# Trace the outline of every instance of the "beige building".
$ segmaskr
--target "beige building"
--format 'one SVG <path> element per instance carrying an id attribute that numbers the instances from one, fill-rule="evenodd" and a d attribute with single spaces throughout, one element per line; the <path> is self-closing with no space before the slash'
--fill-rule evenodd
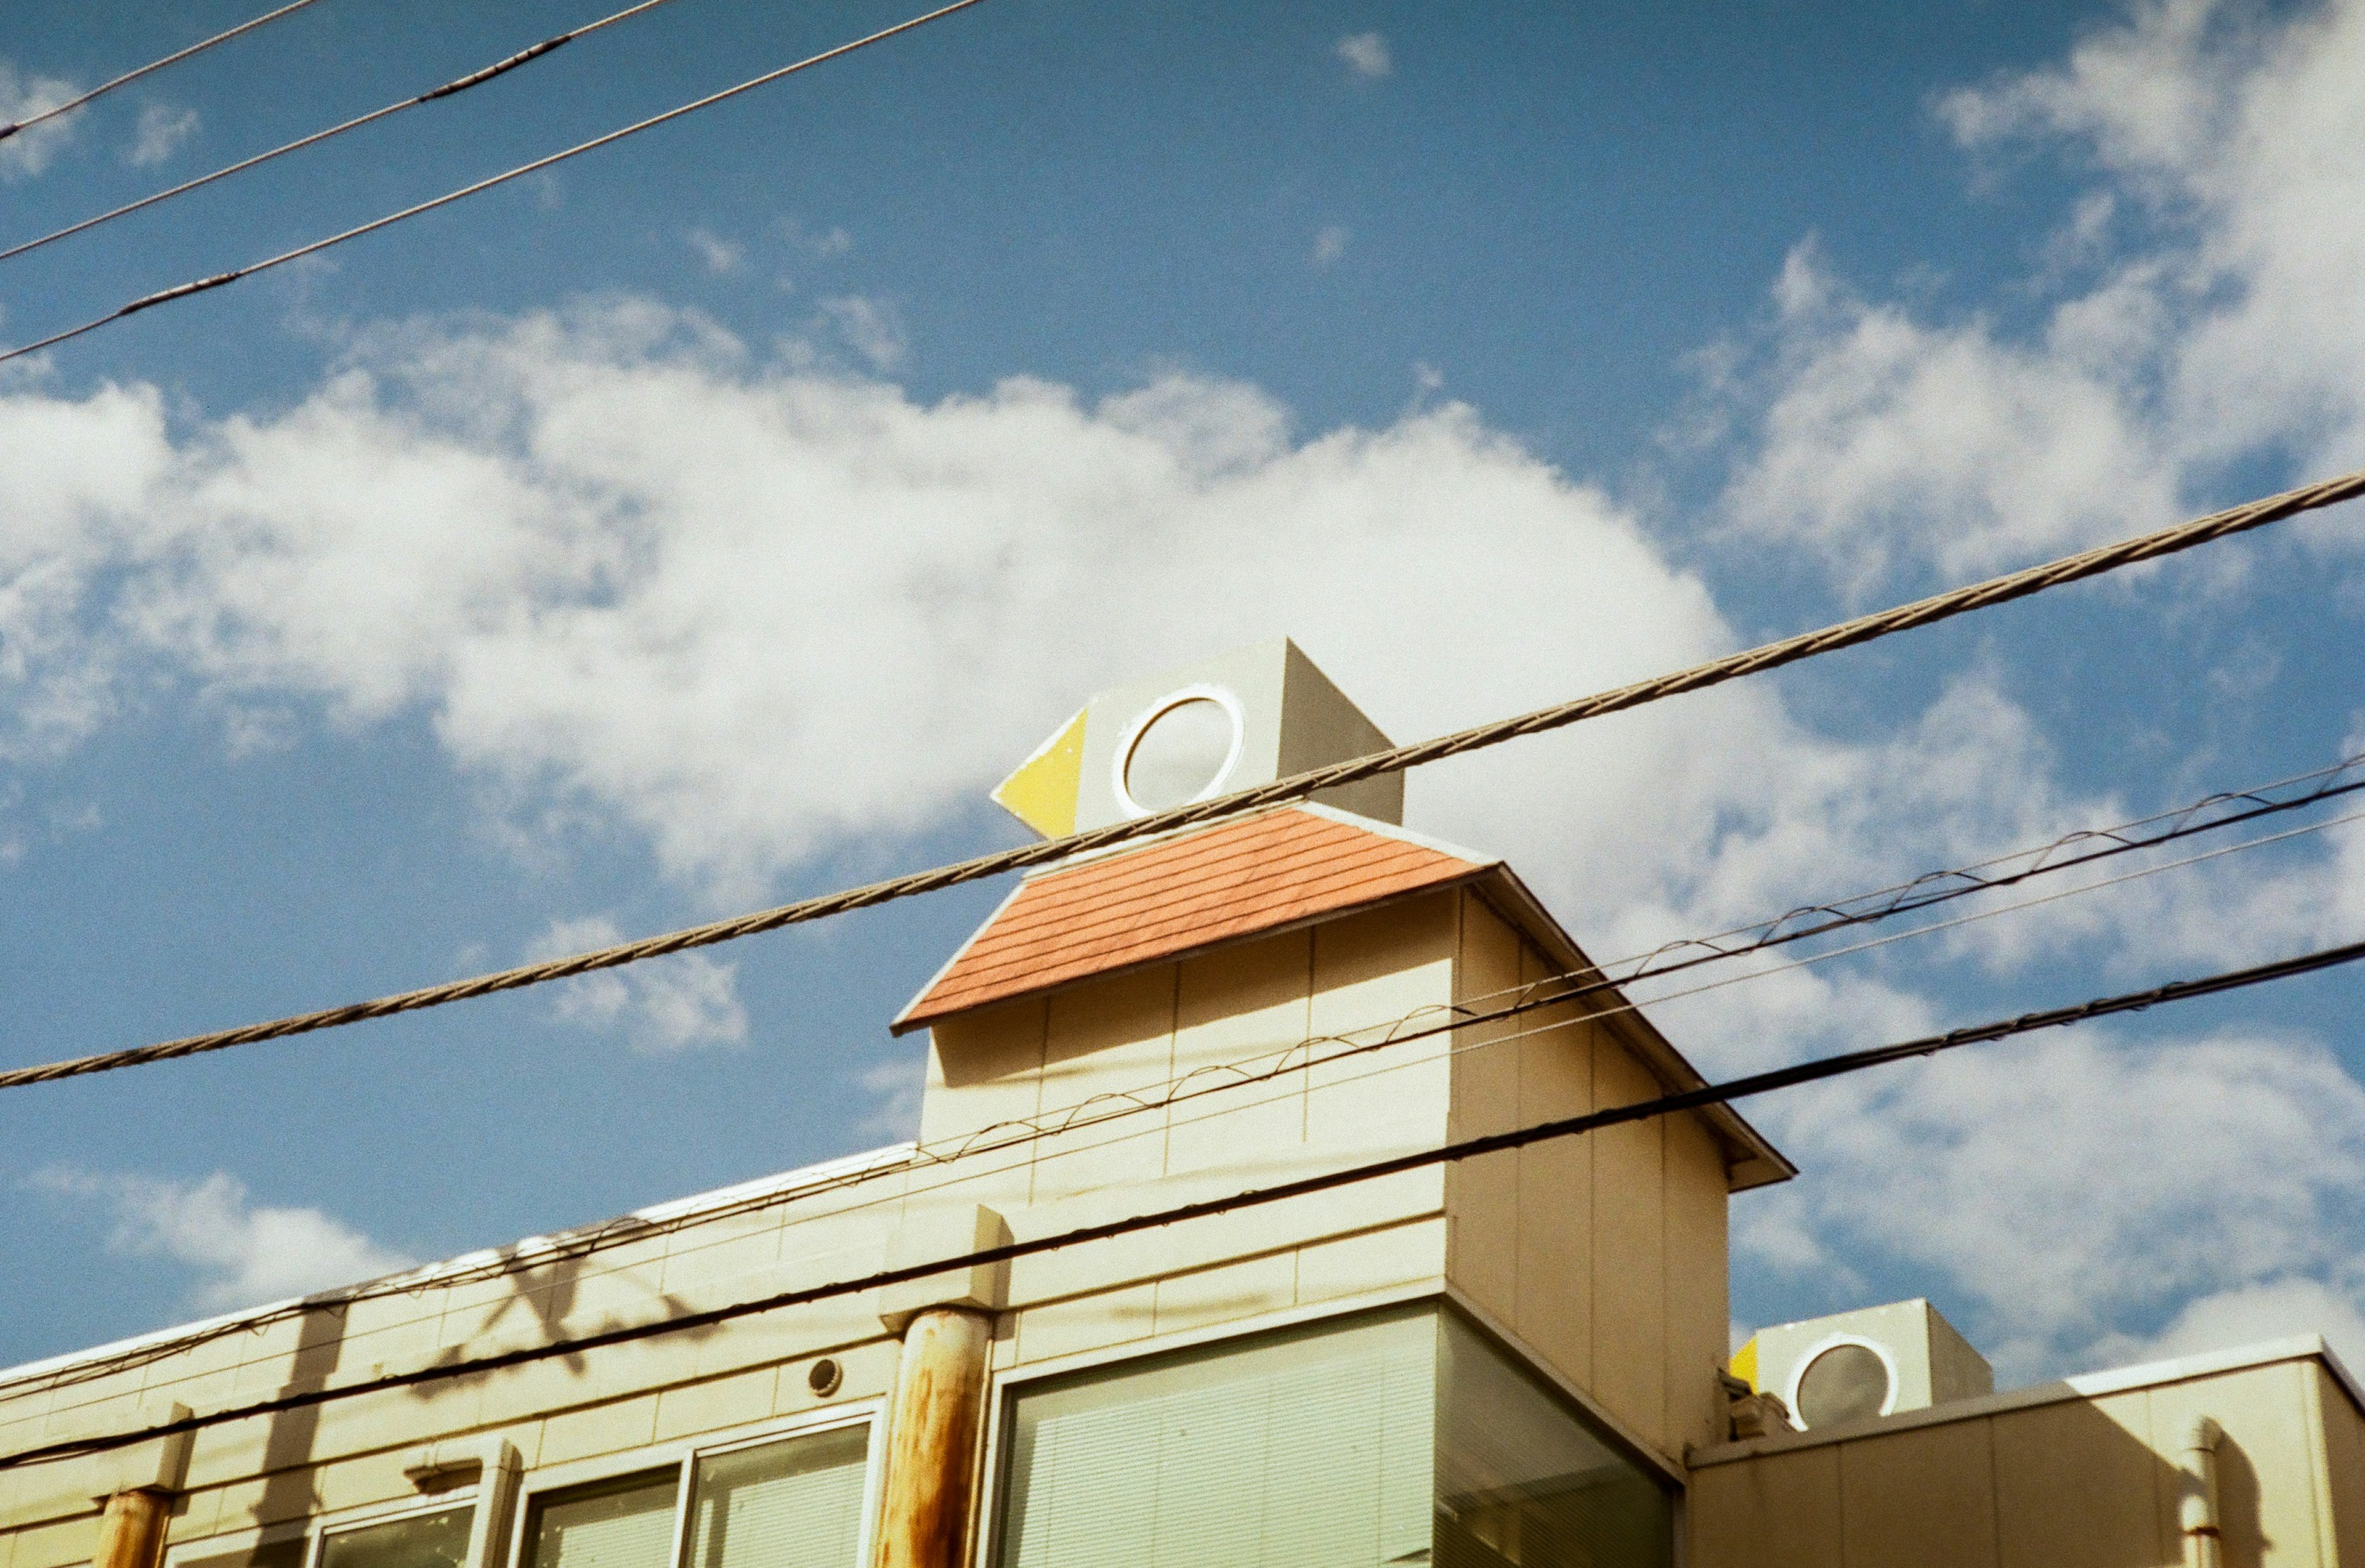
<path id="1" fill-rule="evenodd" d="M 1220 1202 L 1298 1178 L 1698 1085 L 1700 1077 L 1647 1022 L 1602 991 L 1474 1024 L 1469 1018 L 1590 966 L 1506 865 L 1404 830 L 1396 785 L 1129 844 L 1029 875 L 894 1023 L 930 1035 L 919 1140 L 648 1210 L 613 1222 L 0 1373 L 0 1457 L 196 1417 L 185 1435 L 0 1467 L 0 1568 L 771 1568 L 1460 1565 L 2365 1563 L 2365 1419 L 2358 1389 L 2316 1340 L 1994 1394 L 1974 1350 L 1919 1302 L 1767 1332 L 1729 1370 L 1727 1200 L 1796 1172 L 1739 1114 L 1718 1106 L 1244 1207 Z M 1096 700 L 1007 781 L 996 798 L 1047 834 L 1125 818 L 1372 749 L 1379 734 L 1293 646 L 1276 643 Z M 1198 1216 L 851 1290 L 824 1288 L 1195 1204 Z"/>

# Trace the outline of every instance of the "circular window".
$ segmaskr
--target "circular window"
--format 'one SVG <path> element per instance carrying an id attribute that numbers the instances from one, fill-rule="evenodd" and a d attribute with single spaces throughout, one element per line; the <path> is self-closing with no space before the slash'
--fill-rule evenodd
<path id="1" fill-rule="evenodd" d="M 1241 727 L 1235 704 L 1208 688 L 1178 693 L 1141 722 L 1119 759 L 1119 786 L 1124 802 L 1139 815 L 1159 812 L 1213 794 L 1239 756 Z"/>
<path id="2" fill-rule="evenodd" d="M 1797 1384 L 1796 1413 L 1804 1426 L 1810 1429 L 1883 1414 L 1891 1401 L 1892 1381 L 1887 1361 L 1871 1345 L 1842 1342 L 1816 1355 L 1800 1372 Z"/>

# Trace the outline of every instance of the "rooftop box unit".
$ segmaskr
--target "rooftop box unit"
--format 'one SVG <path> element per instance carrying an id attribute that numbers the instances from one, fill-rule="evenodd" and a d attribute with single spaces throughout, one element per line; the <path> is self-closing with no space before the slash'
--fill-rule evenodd
<path id="1" fill-rule="evenodd" d="M 1926 1300 L 1915 1299 L 1768 1327 L 1757 1333 L 1733 1358 L 1732 1372 L 1758 1392 L 1778 1394 L 1801 1428 L 1814 1429 L 1991 1393 L 1994 1379 L 1990 1365 Z"/>

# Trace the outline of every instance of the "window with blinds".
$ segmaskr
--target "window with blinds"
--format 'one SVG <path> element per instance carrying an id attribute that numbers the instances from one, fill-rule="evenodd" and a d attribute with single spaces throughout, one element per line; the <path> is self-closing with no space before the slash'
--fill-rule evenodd
<path id="1" fill-rule="evenodd" d="M 1013 1402 L 999 1561 L 1003 1568 L 1370 1568 L 1429 1560 L 1438 1332 L 1434 1315 L 1423 1310 L 1222 1346 L 1024 1389 Z"/>
<path id="2" fill-rule="evenodd" d="M 474 1505 L 463 1505 L 435 1512 L 412 1516 L 371 1526 L 329 1533 L 323 1540 L 319 1562 L 319 1568 L 463 1568 L 466 1562 Z"/>
<path id="3" fill-rule="evenodd" d="M 524 1568 L 669 1568 L 679 1471 L 668 1468 L 538 1496 L 527 1522 Z"/>
<path id="4" fill-rule="evenodd" d="M 869 1428 L 866 1423 L 702 1458 L 698 1462 L 691 1499 L 691 1532 L 685 1568 L 859 1568 Z"/>

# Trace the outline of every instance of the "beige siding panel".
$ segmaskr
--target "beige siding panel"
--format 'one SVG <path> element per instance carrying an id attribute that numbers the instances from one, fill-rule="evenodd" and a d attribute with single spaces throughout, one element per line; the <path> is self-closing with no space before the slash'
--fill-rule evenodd
<path id="1" fill-rule="evenodd" d="M 931 1146 L 951 1141 L 996 1123 L 1030 1118 L 1037 1113 L 1047 1032 L 1047 1003 L 1037 996 L 944 1021 L 931 1028 L 927 1081 L 923 1100 L 920 1142 Z"/>
<path id="2" fill-rule="evenodd" d="M 965 1176 L 964 1188 L 975 1201 L 1003 1211 L 1025 1204 L 1032 1192 L 1034 1151 L 1023 1142 L 1026 1126 L 1039 1112 L 1048 1003 L 1039 997 L 945 1022 L 932 1030 L 928 1083 L 922 1103 L 921 1143 L 934 1152 L 948 1156 L 970 1149 L 954 1169 Z M 943 1168 L 923 1166 L 907 1176 L 913 1185 L 932 1186 L 947 1173 Z"/>
<path id="3" fill-rule="evenodd" d="M 1041 1108 L 1047 1114 L 1079 1105 L 1097 1095 L 1162 1085 L 1171 1079 L 1178 966 L 1169 965 L 1090 983 L 1050 996 Z M 1084 1130 L 1060 1140 L 1059 1159 L 1037 1159 L 1032 1202 L 1053 1203 L 1074 1193 L 1119 1185 L 1138 1190 L 1162 1175 L 1163 1138 L 1135 1138 L 1101 1145 L 1106 1131 Z"/>
<path id="4" fill-rule="evenodd" d="M 1989 1423 L 1976 1420 L 1919 1428 L 1839 1444 L 1842 1490 L 1842 1560 L 1848 1568 L 1992 1568 L 1997 1562 L 1996 1510 Z"/>
<path id="5" fill-rule="evenodd" d="M 90 1560 L 96 1548 L 100 1515 L 94 1510 L 84 1518 L 49 1524 L 15 1533 L 12 1568 L 56 1568 Z"/>
<path id="6" fill-rule="evenodd" d="M 2150 1394 L 2150 1417 L 2154 1442 L 2169 1457 L 2195 1416 L 2206 1414 L 2220 1422 L 2225 1435 L 2217 1453 L 2225 1568 L 2251 1568 L 2258 1564 L 2311 1564 L 2317 1562 L 2317 1524 L 2303 1380 L 2313 1373 L 2307 1362 L 2281 1362 L 2156 1388 Z M 2172 1493 L 2162 1497 L 2161 1515 L 2173 1532 L 2175 1500 Z"/>
<path id="7" fill-rule="evenodd" d="M 2365 1568 L 2365 1421 L 2337 1380 L 2325 1368 L 2311 1369 L 2318 1385 L 2318 1401 L 2323 1412 L 2329 1499 L 2336 1553 L 2339 1568 Z"/>
<path id="8" fill-rule="evenodd" d="M 1213 1169 L 1266 1167 L 1295 1155 L 1304 1140 L 1306 1074 L 1299 1070 L 1261 1083 L 1215 1088 L 1231 1081 L 1223 1069 L 1252 1063 L 1257 1070 L 1281 1066 L 1279 1054 L 1304 1045 L 1311 1033 L 1312 933 L 1304 931 L 1224 949 L 1181 964 L 1172 1071 L 1182 1091 L 1194 1096 L 1171 1106 L 1161 1117 L 1168 1127 L 1165 1171 L 1170 1174 Z"/>
<path id="9" fill-rule="evenodd" d="M 1153 1331 L 1160 1335 L 1184 1333 L 1218 1324 L 1289 1309 L 1296 1301 L 1296 1252 L 1293 1250 L 1217 1268 L 1195 1271 L 1160 1280 L 1155 1287 Z"/>
<path id="10" fill-rule="evenodd" d="M 1841 1506 L 1840 1450 L 1833 1445 L 1706 1468 L 1692 1473 L 1687 1498 L 1692 1568 L 1841 1568 Z"/>
<path id="11" fill-rule="evenodd" d="M 1407 1285 L 1441 1283 L 1444 1271 L 1445 1222 L 1441 1216 L 1394 1226 L 1384 1229 L 1305 1247 L 1297 1254 L 1297 1298 L 1301 1305 L 1345 1299 Z"/>
<path id="12" fill-rule="evenodd" d="M 1607 1407 L 1642 1437 L 1664 1449 L 1670 1448 L 1665 1399 L 1665 1269 L 1664 1254 L 1664 1119 L 1608 1127 L 1582 1137 L 1592 1156 L 1592 1390 Z M 1606 1107 L 1644 1100 L 1658 1091 L 1654 1081 L 1606 1028 L 1595 1028 L 1594 1076 L 1599 1103 Z"/>
<path id="13" fill-rule="evenodd" d="M 315 1473 L 319 1508 L 326 1513 L 419 1500 L 420 1495 L 403 1473 L 404 1466 L 412 1462 L 419 1443 L 408 1442 L 345 1459 L 338 1463 L 321 1466 Z"/>
<path id="14" fill-rule="evenodd" d="M 1721 1146 L 1702 1117 L 1685 1115 L 1666 1119 L 1664 1129 L 1665 1180 L 1664 1209 L 1667 1326 L 1666 1374 L 1670 1447 L 1678 1450 L 1687 1441 L 1704 1444 L 1724 1440 L 1727 1404 L 1718 1378 L 1726 1364 L 1730 1333 L 1726 1177 Z"/>
<path id="15" fill-rule="evenodd" d="M 1447 891 L 1338 920 L 1314 928 L 1314 986 L 1308 1024 L 1317 1036 L 1354 1036 L 1359 1042 L 1379 1041 L 1408 1016 L 1443 1023 L 1450 1018 L 1459 894 Z M 1442 1137 L 1451 1090 L 1446 1036 L 1335 1059 L 1310 1069 L 1306 1119 L 1307 1141 L 1312 1150 L 1366 1148 L 1395 1139 L 1436 1143 Z"/>
<path id="16" fill-rule="evenodd" d="M 1511 1323 L 1517 1316 L 1519 1154 L 1508 1150 L 1447 1167 L 1446 1193 L 1451 1243 L 1450 1275 L 1459 1288 L 1496 1318 Z M 1455 1140 L 1511 1129 L 1520 1119 L 1519 1045 L 1505 1042 L 1521 1021 L 1513 1018 L 1455 1030 L 1446 1138 Z M 1464 1005 L 1498 1003 L 1521 980 L 1521 937 L 1471 892 L 1460 894 L 1460 927 L 1454 997 Z"/>
<path id="17" fill-rule="evenodd" d="M 1027 1309 L 1019 1315 L 1017 1333 L 1018 1361 L 1022 1365 L 1149 1337 L 1155 1323 L 1155 1283 L 1142 1284 Z"/>
<path id="18" fill-rule="evenodd" d="M 1592 1148 L 1587 1137 L 1572 1137 L 1532 1145 L 1517 1152 L 1520 1173 L 1517 1330 L 1571 1380 L 1590 1390 L 1593 1377 L 1592 1293 L 1593 1230 Z M 1520 1114 L 1530 1124 L 1585 1114 L 1594 1108 L 1593 1066 L 1595 1027 L 1577 1007 L 1564 1005 L 1524 1014 L 1519 1021 Z M 1522 983 L 1541 981 L 1559 968 L 1530 947 L 1522 953 Z"/>
<path id="19" fill-rule="evenodd" d="M 2092 1400 L 2075 1400 L 2002 1414 L 1992 1418 L 2000 1561 L 2003 1568 L 2131 1568 L 2179 1560 L 2181 1538 L 2160 1534 L 2157 1498 L 2169 1481 L 2165 1463 L 2147 1443 L 2145 1396 L 2139 1392 Z"/>
<path id="20" fill-rule="evenodd" d="M 538 1465 L 553 1466 L 646 1445 L 654 1440 L 659 1397 L 654 1394 L 643 1395 L 551 1416 L 544 1424 Z"/>
<path id="21" fill-rule="evenodd" d="M 697 1436 L 765 1419 L 773 1414 L 779 1373 L 777 1368 L 767 1368 L 667 1390 L 658 1398 L 656 1436 L 659 1441 Z"/>

